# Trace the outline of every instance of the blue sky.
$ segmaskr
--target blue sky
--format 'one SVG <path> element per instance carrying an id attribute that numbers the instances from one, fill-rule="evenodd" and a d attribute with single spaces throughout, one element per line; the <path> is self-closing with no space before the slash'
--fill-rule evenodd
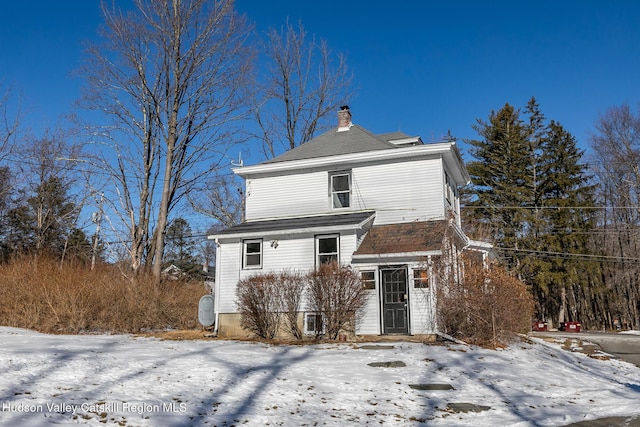
<path id="1" fill-rule="evenodd" d="M 500 108 L 507 102 L 522 108 L 531 96 L 536 96 L 545 116 L 563 124 L 578 140 L 581 147 L 587 148 L 588 136 L 598 116 L 608 108 L 625 103 L 635 106 L 640 100 L 640 2 L 630 0 L 602 1 L 577 0 L 528 2 L 508 1 L 364 1 L 238 0 L 237 8 L 255 22 L 258 31 L 300 19 L 309 32 L 325 39 L 333 50 L 346 53 L 358 95 L 349 102 L 356 123 L 376 133 L 400 130 L 411 135 L 420 135 L 425 142 L 437 140 L 449 131 L 460 139 L 476 137 L 471 127 L 477 118 L 486 119 L 491 111 Z M 30 109 L 27 124 L 37 132 L 47 126 L 54 126 L 61 115 L 71 111 L 75 99 L 79 97 L 81 80 L 71 75 L 82 59 L 82 41 L 95 38 L 101 20 L 98 0 L 4 0 L 0 17 L 0 80 L 22 94 L 23 101 Z"/>

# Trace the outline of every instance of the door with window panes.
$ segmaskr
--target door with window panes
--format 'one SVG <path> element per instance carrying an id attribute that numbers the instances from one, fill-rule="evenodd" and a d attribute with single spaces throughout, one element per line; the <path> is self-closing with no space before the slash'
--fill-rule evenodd
<path id="1" fill-rule="evenodd" d="M 384 268 L 380 269 L 383 312 L 383 334 L 408 334 L 408 299 L 407 276 L 407 270 L 406 266 Z"/>

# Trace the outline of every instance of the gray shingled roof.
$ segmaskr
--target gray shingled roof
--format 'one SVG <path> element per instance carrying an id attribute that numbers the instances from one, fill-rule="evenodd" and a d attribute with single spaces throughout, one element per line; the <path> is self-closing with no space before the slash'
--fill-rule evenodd
<path id="1" fill-rule="evenodd" d="M 253 233 L 257 234 L 276 231 L 284 231 L 303 228 L 316 228 L 329 227 L 357 225 L 370 218 L 375 214 L 375 211 L 364 211 L 362 212 L 314 216 L 288 218 L 282 219 L 253 221 L 245 222 L 215 233 L 216 236 L 221 236 L 237 234 Z"/>
<path id="2" fill-rule="evenodd" d="M 389 143 L 385 138 L 375 135 L 363 128 L 357 125 L 353 125 L 349 130 L 338 132 L 336 127 L 301 145 L 273 159 L 263 162 L 265 164 L 330 156 L 398 148 L 393 144 Z M 397 136 L 397 133 L 392 134 Z"/>
<path id="3" fill-rule="evenodd" d="M 406 133 L 399 131 L 395 131 L 397 132 L 394 132 L 376 135 L 381 139 L 383 139 L 386 141 L 398 140 L 408 138 L 410 138 L 410 135 L 404 134 Z"/>

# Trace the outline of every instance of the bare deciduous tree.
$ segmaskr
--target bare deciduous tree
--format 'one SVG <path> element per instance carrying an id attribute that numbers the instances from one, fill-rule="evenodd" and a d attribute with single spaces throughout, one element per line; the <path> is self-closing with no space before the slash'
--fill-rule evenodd
<path id="1" fill-rule="evenodd" d="M 332 126 L 324 120 L 354 95 L 351 91 L 352 77 L 347 65 L 345 55 L 333 54 L 324 40 L 317 42 L 314 37 L 309 38 L 301 22 L 297 28 L 288 22 L 280 29 L 270 29 L 266 35 L 266 41 L 262 44 L 265 67 L 261 72 L 261 77 L 255 87 L 252 110 L 257 127 L 254 137 L 259 141 L 262 154 L 266 159 L 272 158 L 284 150 L 292 149 L 314 137 L 316 133 Z M 207 183 L 203 193 L 208 193 L 205 199 L 191 199 L 194 208 L 199 212 L 209 216 L 225 227 L 235 225 L 243 219 L 244 210 L 242 189 L 235 178 L 228 173 L 219 175 Z"/>
<path id="2" fill-rule="evenodd" d="M 601 296 L 602 304 L 591 304 L 601 312 L 594 314 L 605 327 L 640 327 L 640 271 L 636 260 L 640 247 L 639 243 L 640 231 L 640 112 L 634 112 L 627 104 L 610 109 L 601 116 L 596 124 L 596 131 L 591 138 L 591 145 L 595 154 L 593 165 L 594 172 L 599 182 L 600 203 L 604 206 L 600 220 L 601 228 L 593 243 L 594 250 L 607 257 L 618 261 L 602 263 L 602 277 L 608 293 Z"/>
<path id="3" fill-rule="evenodd" d="M 244 19 L 236 14 L 233 0 L 134 0 L 135 10 L 126 13 L 103 4 L 105 27 L 103 33 L 104 45 L 89 48 L 90 59 L 84 71 L 87 81 L 86 106 L 99 112 L 111 122 L 94 134 L 105 141 L 97 153 L 97 161 L 112 179 L 115 189 L 112 205 L 128 230 L 131 267 L 136 272 L 144 265 L 151 265 L 154 276 L 159 282 L 166 230 L 170 213 L 201 178 L 217 168 L 220 160 L 235 137 L 231 124 L 242 116 L 252 51 L 244 43 L 249 29 Z"/>
<path id="4" fill-rule="evenodd" d="M 231 173 L 221 173 L 217 173 L 206 182 L 204 188 L 200 189 L 197 196 L 192 195 L 188 196 L 189 202 L 194 210 L 212 218 L 216 221 L 215 229 L 230 227 L 239 223 L 243 220 L 244 210 L 244 191 L 241 183 L 238 178 Z"/>
<path id="5" fill-rule="evenodd" d="M 254 112 L 260 131 L 257 137 L 261 142 L 263 154 L 267 158 L 275 157 L 282 149 L 289 150 L 310 140 L 316 132 L 329 127 L 324 125 L 324 119 L 352 96 L 351 89 L 352 77 L 346 63 L 346 57 L 341 54 L 333 55 L 325 40 L 316 41 L 313 36 L 310 41 L 303 26 L 300 22 L 297 28 L 288 22 L 280 29 L 271 29 L 268 33 L 264 52 L 268 65 L 264 82 L 261 86 L 260 97 L 254 99 Z"/>
<path id="6" fill-rule="evenodd" d="M 12 115 L 11 110 L 11 90 L 7 89 L 0 97 L 0 161 L 4 160 L 6 156 L 10 153 L 14 145 L 20 129 L 20 125 L 23 115 L 19 103 L 16 110 Z"/>

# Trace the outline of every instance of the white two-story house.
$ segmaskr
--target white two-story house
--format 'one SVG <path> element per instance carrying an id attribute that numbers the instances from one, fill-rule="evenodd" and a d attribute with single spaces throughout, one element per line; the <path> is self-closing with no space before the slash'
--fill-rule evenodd
<path id="1" fill-rule="evenodd" d="M 216 327 L 219 336 L 234 337 L 246 334 L 240 327 L 235 291 L 238 280 L 257 273 L 284 269 L 308 272 L 323 262 L 335 261 L 352 266 L 360 272 L 364 285 L 370 294 L 368 304 L 355 333 L 361 335 L 404 334 L 433 334 L 436 330 L 433 259 L 442 255 L 444 240 L 454 254 L 473 244 L 460 229 L 460 208 L 458 187 L 467 183 L 469 177 L 454 141 L 424 144 L 419 137 L 412 137 L 400 132 L 376 135 L 352 123 L 349 107 L 342 107 L 338 114 L 338 126 L 274 159 L 255 165 L 235 168 L 233 172 L 245 179 L 245 221 L 210 237 L 217 243 L 215 290 Z M 314 313 L 307 313 L 303 318 L 306 332 L 315 333 L 312 324 Z"/>

